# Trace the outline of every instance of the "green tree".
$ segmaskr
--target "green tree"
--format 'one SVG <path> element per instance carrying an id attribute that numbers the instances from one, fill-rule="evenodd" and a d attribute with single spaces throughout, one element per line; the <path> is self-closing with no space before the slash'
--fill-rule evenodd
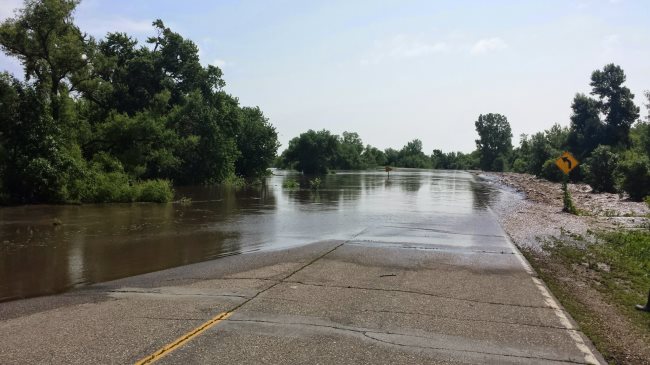
<path id="1" fill-rule="evenodd" d="M 622 85 L 626 80 L 626 75 L 620 66 L 612 64 L 608 64 L 601 70 L 594 71 L 591 76 L 592 95 L 598 96 L 598 106 L 601 112 L 605 114 L 605 131 L 604 139 L 607 144 L 613 146 L 629 146 L 629 131 L 632 125 L 639 117 L 639 107 L 636 106 L 633 101 L 634 96 L 628 88 Z"/>
<path id="2" fill-rule="evenodd" d="M 512 134 L 510 126 L 505 116 L 498 114 L 489 113 L 485 115 L 480 115 L 475 124 L 480 139 L 476 140 L 477 148 L 480 154 L 480 168 L 486 171 L 501 171 L 505 170 L 505 163 L 512 149 L 512 141 L 511 143 Z"/>
<path id="3" fill-rule="evenodd" d="M 242 120 L 239 132 L 237 135 L 237 146 L 240 152 L 239 156 L 235 163 L 235 171 L 237 175 L 252 178 L 257 178 L 266 175 L 269 166 L 272 164 L 277 152 L 279 145 L 275 128 L 270 124 L 259 108 L 252 108 L 244 107 L 242 110 Z"/>
<path id="4" fill-rule="evenodd" d="M 605 143 L 604 134 L 604 126 L 600 119 L 600 109 L 597 101 L 582 94 L 577 94 L 572 104 L 572 110 L 570 132 L 568 142 L 569 148 L 576 156 L 580 160 L 584 159 L 599 145 Z"/>
<path id="5" fill-rule="evenodd" d="M 292 139 L 284 155 L 286 162 L 305 174 L 320 174 L 327 173 L 335 161 L 337 154 L 340 142 L 336 135 L 332 135 L 329 131 L 325 130 L 318 131 L 310 130 Z"/>
<path id="6" fill-rule="evenodd" d="M 600 145 L 592 153 L 589 158 L 587 158 L 582 166 L 584 173 L 585 180 L 592 188 L 596 192 L 603 192 L 616 193 L 616 177 L 615 172 L 618 170 L 619 158 L 617 154 L 613 152 L 611 147 Z"/>
<path id="7" fill-rule="evenodd" d="M 88 54 L 92 53 L 93 42 L 74 25 L 72 14 L 79 1 L 75 0 L 26 0 L 24 8 L 19 11 L 17 18 L 10 18 L 0 25 L 0 45 L 7 54 L 18 58 L 24 67 L 26 80 L 36 79 L 40 87 L 49 92 L 49 100 L 52 118 L 58 123 L 60 118 L 62 101 L 60 97 L 66 97 L 73 85 L 71 81 L 76 73 L 81 72 L 88 64 Z"/>
<path id="8" fill-rule="evenodd" d="M 367 145 L 364 150 L 361 156 L 364 166 L 369 167 L 385 166 L 387 162 L 385 153 L 377 148 L 369 145 Z"/>
<path id="9" fill-rule="evenodd" d="M 414 168 L 431 168 L 431 159 L 427 156 L 426 156 L 422 150 L 422 142 L 418 139 L 414 139 L 406 144 L 398 153 L 397 160 L 395 166 L 401 167 Z"/>
<path id="10" fill-rule="evenodd" d="M 361 155 L 364 149 L 363 142 L 357 133 L 353 132 L 343 132 L 338 148 L 337 156 L 334 162 L 335 167 L 339 169 L 350 170 L 361 169 L 365 168 Z"/>

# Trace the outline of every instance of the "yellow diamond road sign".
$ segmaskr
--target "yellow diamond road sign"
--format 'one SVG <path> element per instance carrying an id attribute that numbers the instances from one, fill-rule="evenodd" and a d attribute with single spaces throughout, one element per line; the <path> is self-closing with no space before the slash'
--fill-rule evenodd
<path id="1" fill-rule="evenodd" d="M 578 166 L 579 162 L 577 161 L 573 155 L 568 152 L 565 151 L 555 162 L 558 167 L 566 174 L 568 175 L 574 168 Z"/>

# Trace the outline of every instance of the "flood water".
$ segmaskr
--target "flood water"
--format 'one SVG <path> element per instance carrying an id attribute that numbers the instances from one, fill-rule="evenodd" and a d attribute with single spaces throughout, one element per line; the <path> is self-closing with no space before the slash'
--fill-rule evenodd
<path id="1" fill-rule="evenodd" d="M 177 188 L 177 198 L 188 197 L 192 203 L 155 204 L 151 203 L 49 206 L 25 206 L 0 208 L 0 301 L 62 292 L 73 287 L 115 279 L 240 253 L 288 247 L 329 239 L 350 239 L 370 226 L 391 223 L 407 223 L 411 219 L 434 221 L 483 212 L 499 192 L 467 172 L 428 170 L 396 169 L 388 179 L 384 170 L 353 172 L 339 172 L 322 177 L 320 189 L 316 191 L 305 188 L 294 190 L 282 189 L 282 183 L 287 179 L 296 179 L 307 185 L 304 177 L 288 171 L 276 170 L 264 185 L 243 188 L 223 187 Z"/>

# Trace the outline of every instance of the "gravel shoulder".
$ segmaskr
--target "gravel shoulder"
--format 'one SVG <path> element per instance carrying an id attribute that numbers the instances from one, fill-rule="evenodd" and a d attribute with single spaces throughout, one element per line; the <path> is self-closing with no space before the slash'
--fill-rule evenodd
<path id="1" fill-rule="evenodd" d="M 610 268 L 608 264 L 598 262 L 594 265 L 581 262 L 577 265 L 558 253 L 554 245 L 565 245 L 571 247 L 572 252 L 589 252 L 589 245 L 596 243 L 597 232 L 620 232 L 632 230 L 646 230 L 650 221 L 650 210 L 646 204 L 628 200 L 615 194 L 593 193 L 587 184 L 568 184 L 576 206 L 582 214 L 577 216 L 562 212 L 561 184 L 546 181 L 527 174 L 507 173 L 477 173 L 478 177 L 500 192 L 491 205 L 504 229 L 521 250 L 550 289 L 610 363 L 623 364 L 650 364 L 650 315 L 629 309 L 629 305 L 621 305 L 621 299 L 609 293 L 621 288 L 612 289 L 610 285 L 632 287 L 622 280 L 612 284 L 610 278 L 617 268 Z M 644 304 L 647 293 L 632 292 L 628 294 L 638 299 L 639 304 Z"/>

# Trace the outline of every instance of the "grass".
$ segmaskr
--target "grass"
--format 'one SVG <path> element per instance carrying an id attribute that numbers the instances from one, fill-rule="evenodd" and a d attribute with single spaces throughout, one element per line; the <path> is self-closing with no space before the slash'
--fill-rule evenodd
<path id="1" fill-rule="evenodd" d="M 623 328 L 624 332 L 650 339 L 650 314 L 634 310 L 635 304 L 645 304 L 650 288 L 650 229 L 589 233 L 587 237 L 565 234 L 544 244 L 544 250 L 548 255 L 541 255 L 528 251 L 524 253 L 546 284 L 580 326 L 583 331 L 594 343 L 607 360 L 613 363 L 635 363 L 635 356 L 644 356 L 643 350 L 634 353 L 633 347 L 612 333 L 612 326 L 629 326 Z M 586 284 L 583 290 L 575 290 Z"/>

